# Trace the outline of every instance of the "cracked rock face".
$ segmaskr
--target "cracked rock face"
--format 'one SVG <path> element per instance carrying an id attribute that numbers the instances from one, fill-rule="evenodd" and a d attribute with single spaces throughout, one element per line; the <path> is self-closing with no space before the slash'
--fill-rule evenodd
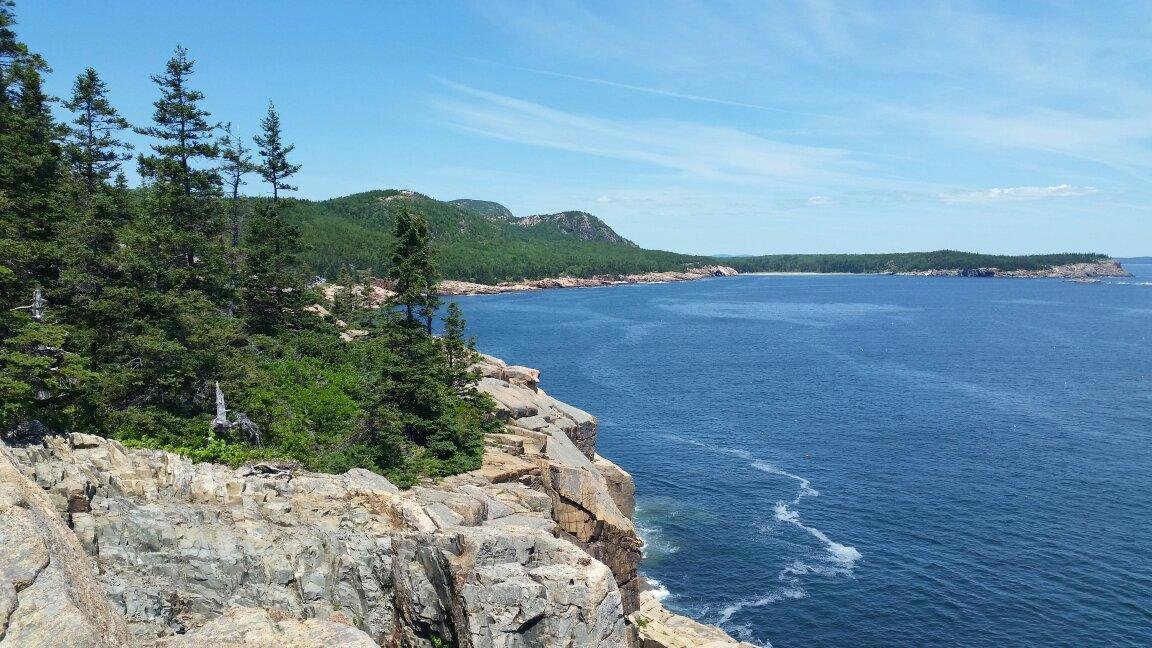
<path id="1" fill-rule="evenodd" d="M 0 647 L 33 648 L 39 646 L 115 647 L 128 645 L 129 638 L 124 619 L 107 599 L 91 562 L 75 536 L 62 522 L 56 508 L 44 492 L 22 477 L 6 447 L 0 442 L 0 588 Z"/>
<path id="2" fill-rule="evenodd" d="M 115 442 L 84 435 L 48 438 L 43 445 L 15 450 L 30 477 L 49 493 L 99 567 L 100 579 L 138 637 L 157 637 L 201 628 L 233 607 L 274 608 L 295 618 L 326 619 L 336 613 L 381 645 L 428 646 L 435 636 L 462 646 L 569 645 L 624 645 L 626 640 L 620 592 L 609 569 L 572 544 L 554 536 L 543 494 L 517 481 L 494 484 L 477 475 L 463 475 L 436 486 L 401 493 L 382 477 L 361 470 L 341 475 L 244 473 L 158 451 L 128 451 Z"/>
<path id="3" fill-rule="evenodd" d="M 631 520 L 635 489 L 628 473 L 595 453 L 596 419 L 540 391 L 538 372 L 484 357 L 482 388 L 496 399 L 506 432 L 490 436 L 482 469 L 402 492 L 380 475 L 359 469 L 338 476 L 305 472 L 285 466 L 260 465 L 235 470 L 159 451 L 129 450 L 113 441 L 82 434 L 46 438 L 36 445 L 3 450 L 0 463 L 0 647 L 49 645 L 90 646 L 142 645 L 187 648 L 226 646 L 472 646 L 636 646 L 638 629 L 627 620 L 641 608 L 640 541 Z M 664 627 L 690 621 L 663 611 Z M 716 645 L 725 635 L 714 627 L 707 645 Z M 650 632 L 644 646 L 661 646 Z"/>

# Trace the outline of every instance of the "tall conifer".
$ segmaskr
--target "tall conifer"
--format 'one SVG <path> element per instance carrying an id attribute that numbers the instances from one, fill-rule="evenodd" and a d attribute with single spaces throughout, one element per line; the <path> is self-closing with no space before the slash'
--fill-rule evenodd
<path id="1" fill-rule="evenodd" d="M 294 191 L 298 188 L 289 184 L 285 181 L 297 172 L 301 167 L 288 161 L 287 157 L 294 149 L 294 145 L 285 144 L 282 140 L 280 117 L 273 103 L 269 102 L 266 116 L 261 121 L 261 134 L 253 138 L 258 147 L 262 162 L 257 168 L 266 181 L 270 183 L 273 191 L 273 201 L 278 202 L 279 191 Z"/>
<path id="2" fill-rule="evenodd" d="M 230 221 L 231 244 L 233 248 L 238 248 L 241 240 L 242 216 L 243 206 L 240 201 L 240 187 L 246 184 L 244 176 L 256 170 L 256 165 L 252 162 L 251 149 L 245 146 L 242 137 L 233 133 L 232 124 L 228 123 L 224 128 L 225 134 L 219 141 L 221 157 L 225 161 L 221 168 L 231 201 L 230 210 Z"/>
<path id="3" fill-rule="evenodd" d="M 11 2 L 0 1 L 0 436 L 64 428 L 76 396 L 76 387 L 83 377 L 82 359 L 66 349 L 67 331 L 56 322 L 55 313 L 45 298 L 57 285 L 60 272 L 59 228 L 65 216 L 62 206 L 62 152 L 59 140 L 64 130 L 51 118 L 50 99 L 42 87 L 42 74 L 48 70 L 46 63 L 17 39 L 14 31 L 15 19 Z"/>
<path id="4" fill-rule="evenodd" d="M 64 106 L 75 113 L 76 117 L 71 128 L 66 150 L 74 174 L 81 178 L 88 195 L 95 193 L 98 187 L 107 183 L 119 170 L 121 162 L 131 158 L 131 145 L 117 138 L 116 132 L 130 128 L 129 124 L 116 110 L 107 99 L 107 87 L 93 68 L 87 68 L 74 82 L 72 94 Z"/>
<path id="5" fill-rule="evenodd" d="M 439 281 L 433 261 L 427 219 L 421 214 L 411 214 L 406 206 L 402 205 L 397 215 L 394 231 L 394 239 L 389 277 L 393 282 L 393 289 L 396 294 L 392 299 L 392 306 L 402 308 L 406 323 L 421 323 L 430 334 L 437 307 L 441 304 L 436 290 Z"/>

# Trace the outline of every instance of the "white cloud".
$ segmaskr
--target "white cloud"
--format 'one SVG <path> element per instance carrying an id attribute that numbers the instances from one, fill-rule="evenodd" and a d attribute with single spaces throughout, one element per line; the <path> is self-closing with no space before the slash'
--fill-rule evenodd
<path id="1" fill-rule="evenodd" d="M 1078 197 L 1097 193 L 1097 188 L 1090 186 L 1075 186 L 1066 184 L 1045 187 L 1035 186 L 1026 186 L 952 192 L 939 194 L 939 199 L 945 203 L 983 203 L 1014 200 L 1029 200 L 1053 198 Z"/>
<path id="2" fill-rule="evenodd" d="M 600 203 L 609 203 L 614 201 L 611 197 L 604 195 L 596 197 L 595 202 Z"/>
<path id="3" fill-rule="evenodd" d="M 446 85 L 459 93 L 456 98 L 437 102 L 437 106 L 455 128 L 503 140 L 647 164 L 681 172 L 696 179 L 744 183 L 758 183 L 768 180 L 779 181 L 846 180 L 853 165 L 846 150 L 778 141 L 734 128 L 683 121 L 607 118 L 563 111 L 548 106 L 445 81 Z"/>
<path id="4" fill-rule="evenodd" d="M 828 196 L 814 195 L 807 199 L 807 204 L 814 206 L 822 206 L 835 204 L 836 200 Z"/>

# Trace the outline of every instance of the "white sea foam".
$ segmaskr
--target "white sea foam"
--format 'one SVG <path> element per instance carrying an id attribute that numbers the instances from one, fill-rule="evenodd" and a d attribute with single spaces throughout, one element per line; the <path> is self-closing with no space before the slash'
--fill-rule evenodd
<path id="1" fill-rule="evenodd" d="M 650 577 L 645 577 L 653 597 L 660 602 L 669 597 L 671 593 L 669 589 L 659 581 Z"/>
<path id="2" fill-rule="evenodd" d="M 816 528 L 803 524 L 799 513 L 789 508 L 788 504 L 784 502 L 777 502 L 774 508 L 775 518 L 779 521 L 793 524 L 804 530 L 824 544 L 826 550 L 834 561 L 849 570 L 862 558 L 862 554 L 854 547 L 846 545 L 833 541 L 822 531 Z"/>
<path id="3" fill-rule="evenodd" d="M 773 648 L 771 642 L 765 640 L 760 644 L 754 636 L 751 626 L 747 624 L 731 625 L 726 629 L 730 635 L 745 643 L 749 643 L 760 648 Z"/>
<path id="4" fill-rule="evenodd" d="M 794 600 L 808 597 L 807 593 L 802 589 L 795 587 L 783 587 L 762 597 L 738 601 L 725 607 L 721 612 L 717 625 L 722 625 L 727 622 L 738 612 L 747 608 L 760 607 L 788 599 Z"/>
<path id="5" fill-rule="evenodd" d="M 774 508 L 775 516 L 776 520 L 783 522 L 787 522 L 796 524 L 800 524 L 800 515 L 795 511 L 791 510 L 787 504 L 783 502 L 777 502 Z"/>
<path id="6" fill-rule="evenodd" d="M 810 496 L 814 497 L 819 495 L 819 491 L 812 488 L 810 480 L 781 469 L 771 464 L 760 461 L 753 461 L 751 464 L 753 468 L 771 474 L 783 476 L 795 480 L 799 483 L 800 489 L 796 497 L 792 500 L 792 504 L 797 504 L 803 497 Z"/>
<path id="7" fill-rule="evenodd" d="M 781 580 L 792 582 L 796 582 L 797 577 L 813 574 L 829 577 L 832 577 L 851 574 L 846 568 L 842 567 L 818 564 L 812 564 L 799 560 L 795 560 L 781 571 L 779 576 Z"/>
<path id="8" fill-rule="evenodd" d="M 656 556 L 665 556 L 679 552 L 679 547 L 663 537 L 662 531 L 659 527 L 653 526 L 648 526 L 637 524 L 635 528 L 641 541 L 641 557 L 646 558 L 650 551 Z"/>
<path id="9" fill-rule="evenodd" d="M 797 560 L 782 569 L 776 576 L 784 585 L 761 597 L 741 600 L 723 608 L 716 623 L 723 626 L 737 613 L 745 608 L 766 606 L 784 600 L 806 598 L 808 593 L 802 588 L 800 577 L 811 574 L 831 577 L 838 576 L 852 576 L 854 566 L 862 557 L 861 552 L 852 546 L 833 541 L 821 530 L 804 524 L 799 512 L 790 507 L 798 504 L 806 497 L 816 497 L 820 495 L 808 479 L 785 470 L 765 461 L 755 459 L 750 452 L 740 449 L 719 447 L 674 435 L 667 435 L 671 439 L 749 461 L 750 467 L 765 473 L 789 478 L 797 482 L 799 488 L 794 498 L 789 501 L 777 501 L 773 508 L 775 521 L 792 524 L 802 529 L 821 543 L 828 555 L 828 565 L 815 565 Z"/>

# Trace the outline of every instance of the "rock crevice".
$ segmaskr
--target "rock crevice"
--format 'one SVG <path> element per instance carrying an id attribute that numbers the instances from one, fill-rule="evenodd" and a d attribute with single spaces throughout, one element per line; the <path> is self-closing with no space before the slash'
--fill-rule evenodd
<path id="1" fill-rule="evenodd" d="M 283 466 L 231 469 L 159 451 L 130 450 L 113 441 L 82 434 L 46 438 L 36 444 L 4 451 L 0 461 L 0 542 L 7 552 L 0 562 L 0 646 L 56 645 L 51 638 L 69 636 L 68 646 L 304 646 L 309 645 L 429 647 L 442 643 L 464 647 L 661 645 L 627 616 L 641 613 L 643 581 L 638 572 L 642 545 L 631 519 L 635 490 L 629 474 L 595 453 L 596 418 L 552 398 L 539 388 L 539 372 L 486 357 L 477 365 L 484 377 L 480 387 L 497 401 L 506 432 L 491 437 L 482 469 L 404 491 L 366 469 L 328 476 Z"/>

